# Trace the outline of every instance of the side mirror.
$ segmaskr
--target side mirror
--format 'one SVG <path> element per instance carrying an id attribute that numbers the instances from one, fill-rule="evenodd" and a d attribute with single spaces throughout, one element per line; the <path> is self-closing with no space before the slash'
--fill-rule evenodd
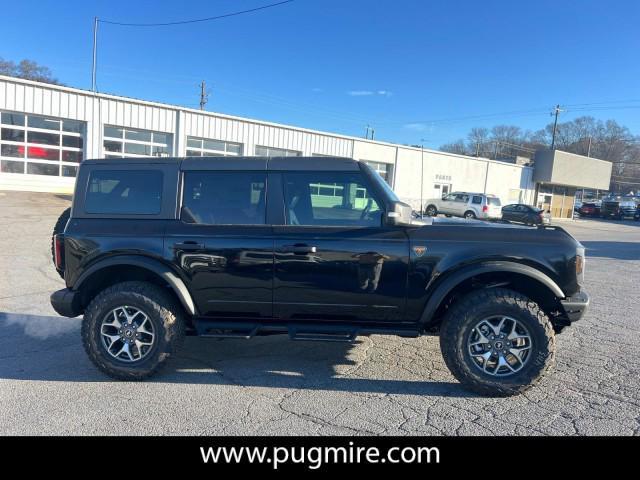
<path id="1" fill-rule="evenodd" d="M 411 206 L 403 202 L 393 202 L 388 209 L 385 215 L 385 224 L 390 225 L 398 226 L 399 225 L 410 225 L 412 222 L 412 210 Z"/>

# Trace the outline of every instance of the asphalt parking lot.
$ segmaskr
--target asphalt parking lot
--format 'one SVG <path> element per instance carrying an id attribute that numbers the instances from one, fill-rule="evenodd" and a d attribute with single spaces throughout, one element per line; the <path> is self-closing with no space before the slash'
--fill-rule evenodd
<path id="1" fill-rule="evenodd" d="M 96 370 L 86 357 L 79 339 L 80 320 L 58 317 L 49 305 L 49 293 L 64 286 L 50 261 L 50 232 L 59 214 L 69 203 L 68 197 L 42 193 L 0 192 L 0 434 L 236 434 L 286 434 L 509 435 L 532 434 L 555 435 L 639 435 L 640 427 L 640 222 L 626 221 L 577 220 L 561 223 L 587 247 L 587 289 L 592 295 L 592 307 L 586 318 L 558 336 L 557 370 L 535 388 L 516 398 L 486 399 L 465 392 L 450 375 L 440 355 L 437 338 L 402 339 L 384 336 L 361 337 L 355 345 L 290 341 L 284 336 L 260 338 L 249 341 L 188 338 L 184 353 L 155 378 L 144 383 L 114 382 Z"/>

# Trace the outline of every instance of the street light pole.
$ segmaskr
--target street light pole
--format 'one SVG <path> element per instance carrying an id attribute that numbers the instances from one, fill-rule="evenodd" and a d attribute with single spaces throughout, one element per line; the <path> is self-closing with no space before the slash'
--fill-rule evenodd
<path id="1" fill-rule="evenodd" d="M 96 84 L 96 79 L 97 57 L 97 43 L 98 21 L 98 16 L 94 17 L 93 36 L 93 48 L 92 71 L 92 90 L 95 94 L 97 89 Z"/>
<path id="2" fill-rule="evenodd" d="M 419 212 L 421 217 L 423 216 L 424 210 L 423 188 L 424 184 L 424 139 L 421 139 L 421 172 L 420 199 L 420 208 Z"/>

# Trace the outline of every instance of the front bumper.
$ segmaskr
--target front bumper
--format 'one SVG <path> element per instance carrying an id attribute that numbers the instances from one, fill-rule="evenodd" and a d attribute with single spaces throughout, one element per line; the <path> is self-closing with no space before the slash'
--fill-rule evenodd
<path id="1" fill-rule="evenodd" d="M 82 309 L 80 305 L 80 299 L 78 293 L 66 287 L 65 289 L 59 290 L 51 294 L 50 299 L 51 304 L 54 309 L 59 315 L 72 318 L 82 314 Z"/>
<path id="2" fill-rule="evenodd" d="M 590 301 L 589 295 L 586 292 L 582 291 L 575 294 L 572 297 L 568 297 L 560 301 L 570 322 L 574 322 L 580 320 L 586 313 L 589 307 Z"/>

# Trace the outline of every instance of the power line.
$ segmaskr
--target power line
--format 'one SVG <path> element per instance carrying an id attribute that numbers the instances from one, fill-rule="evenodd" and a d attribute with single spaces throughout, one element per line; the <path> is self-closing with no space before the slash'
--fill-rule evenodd
<path id="1" fill-rule="evenodd" d="M 286 0 L 258 7 L 241 11 L 210 17 L 180 21 L 157 23 L 132 23 L 118 22 L 106 20 L 97 20 L 101 23 L 123 26 L 142 27 L 170 26 L 203 22 L 221 19 L 254 12 L 274 7 L 293 2 L 294 0 Z"/>

